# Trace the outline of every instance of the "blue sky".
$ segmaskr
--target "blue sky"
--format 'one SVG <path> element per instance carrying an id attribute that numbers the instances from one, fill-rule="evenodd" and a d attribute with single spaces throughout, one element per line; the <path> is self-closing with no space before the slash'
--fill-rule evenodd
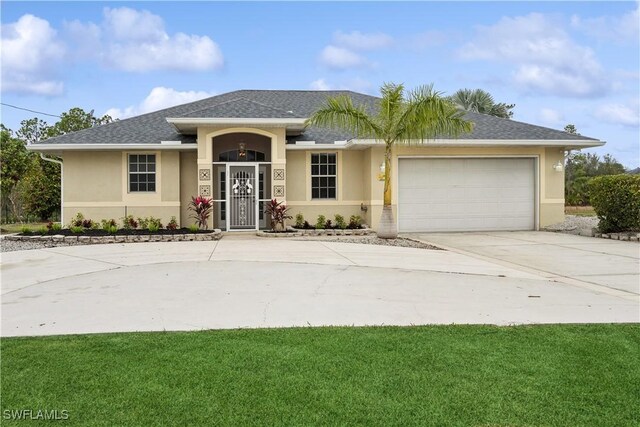
<path id="1" fill-rule="evenodd" d="M 559 129 L 573 122 L 580 133 L 609 142 L 596 153 L 611 153 L 627 167 L 639 166 L 639 132 L 640 70 L 637 2 L 486 2 L 332 3 L 108 2 L 2 2 L 2 102 L 55 114 L 76 106 L 122 118 L 237 89 L 348 89 L 375 94 L 382 81 L 402 82 L 409 87 L 429 83 L 447 94 L 462 88 L 481 88 L 492 93 L 498 102 L 516 103 L 514 119 Z M 2 106 L 2 123 L 16 130 L 21 120 L 35 115 Z"/>

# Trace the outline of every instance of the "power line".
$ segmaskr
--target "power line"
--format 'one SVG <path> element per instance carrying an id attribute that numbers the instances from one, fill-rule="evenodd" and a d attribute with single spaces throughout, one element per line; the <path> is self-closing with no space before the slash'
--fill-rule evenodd
<path id="1" fill-rule="evenodd" d="M 38 114 L 43 115 L 54 117 L 61 118 L 61 116 L 53 114 L 46 113 L 21 107 L 1 102 L 0 103 L 1 105 L 13 108 L 30 112 Z"/>

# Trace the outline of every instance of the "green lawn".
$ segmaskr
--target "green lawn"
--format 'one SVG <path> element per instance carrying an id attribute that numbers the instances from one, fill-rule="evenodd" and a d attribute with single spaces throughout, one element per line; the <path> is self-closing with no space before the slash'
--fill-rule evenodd
<path id="1" fill-rule="evenodd" d="M 48 222 L 34 222 L 30 223 L 9 223 L 0 225 L 0 234 L 14 233 L 21 232 L 23 226 L 27 226 L 34 232 L 38 230 L 39 228 L 47 226 Z"/>
<path id="2" fill-rule="evenodd" d="M 596 214 L 592 206 L 565 206 L 565 214 L 571 215 L 582 216 L 596 216 Z"/>
<path id="3" fill-rule="evenodd" d="M 69 410 L 69 419 L 60 425 L 104 426 L 203 425 L 459 425 L 523 426 L 540 425 L 575 426 L 638 426 L 640 422 L 640 325 L 570 325 L 510 327 L 472 326 L 343 328 L 312 328 L 214 331 L 183 333 L 143 333 L 7 339 L 1 340 L 2 409 Z M 30 422 L 16 421 L 13 425 L 26 425 Z"/>

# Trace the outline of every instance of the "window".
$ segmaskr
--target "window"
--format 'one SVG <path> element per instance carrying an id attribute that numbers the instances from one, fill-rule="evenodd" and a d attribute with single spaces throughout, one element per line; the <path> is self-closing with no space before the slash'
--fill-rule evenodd
<path id="1" fill-rule="evenodd" d="M 156 154 L 131 154 L 128 156 L 129 164 L 129 192 L 156 192 Z"/>
<path id="2" fill-rule="evenodd" d="M 311 169 L 312 191 L 312 199 L 336 199 L 336 188 L 337 162 L 335 153 L 319 153 L 317 154 L 311 154 Z"/>

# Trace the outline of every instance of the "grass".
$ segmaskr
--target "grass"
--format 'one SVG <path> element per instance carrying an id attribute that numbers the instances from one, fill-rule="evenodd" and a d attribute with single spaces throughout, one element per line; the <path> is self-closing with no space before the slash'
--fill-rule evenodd
<path id="1" fill-rule="evenodd" d="M 30 222 L 28 223 L 9 223 L 0 225 L 0 233 L 3 234 L 13 233 L 17 233 L 22 231 L 22 227 L 26 226 L 30 228 L 34 232 L 40 228 L 47 226 L 48 222 Z"/>
<path id="2" fill-rule="evenodd" d="M 596 214 L 592 206 L 565 206 L 565 214 L 571 215 L 582 216 L 596 216 Z"/>
<path id="3" fill-rule="evenodd" d="M 510 327 L 466 326 L 340 328 L 310 328 L 212 331 L 181 333 L 139 333 L 2 339 L 2 409 L 67 410 L 70 418 L 63 424 L 84 426 L 211 425 L 460 425 L 524 426 L 539 425 L 637 426 L 640 422 L 640 325 L 551 325 Z M 26 421 L 15 421 L 14 425 L 28 425 Z"/>

